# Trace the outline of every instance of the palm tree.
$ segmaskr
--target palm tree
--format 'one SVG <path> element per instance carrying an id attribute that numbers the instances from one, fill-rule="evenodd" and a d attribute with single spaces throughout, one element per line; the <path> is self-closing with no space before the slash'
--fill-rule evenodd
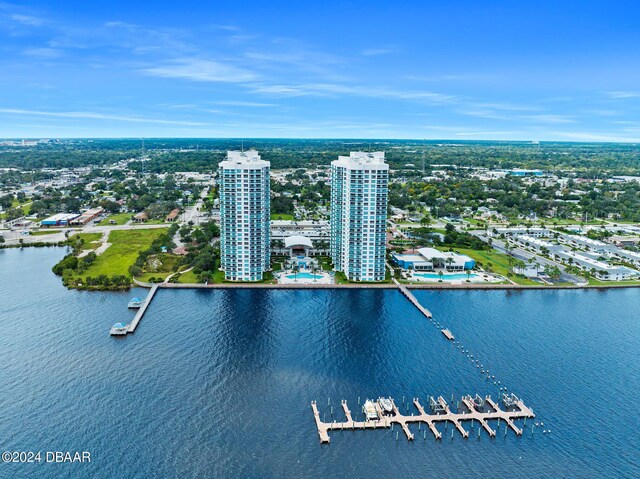
<path id="1" fill-rule="evenodd" d="M 466 269 L 465 271 L 467 276 L 467 282 L 471 282 L 470 281 L 471 270 L 470 269 Z"/>
<path id="2" fill-rule="evenodd" d="M 442 282 L 442 278 L 444 274 L 442 270 L 439 270 L 438 273 L 439 278 L 439 282 Z"/>
<path id="3" fill-rule="evenodd" d="M 451 265 L 454 261 L 455 260 L 451 257 L 448 257 L 446 260 L 446 262 L 449 268 L 447 269 L 450 269 Z"/>
<path id="4" fill-rule="evenodd" d="M 299 270 L 299 267 L 297 263 L 294 263 L 292 270 L 293 270 L 294 276 L 294 281 L 297 281 L 297 274 Z"/>
<path id="5" fill-rule="evenodd" d="M 440 258 L 436 257 L 432 257 L 434 258 L 431 258 L 432 266 L 433 270 L 435 270 L 435 265 L 437 261 Z"/>

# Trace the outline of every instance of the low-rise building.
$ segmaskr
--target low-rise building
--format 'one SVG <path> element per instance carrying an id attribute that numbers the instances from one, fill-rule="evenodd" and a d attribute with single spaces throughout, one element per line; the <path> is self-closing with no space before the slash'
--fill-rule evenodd
<path id="1" fill-rule="evenodd" d="M 476 266 L 476 262 L 469 256 L 453 252 L 443 252 L 433 248 L 419 248 L 416 253 L 404 254 L 393 253 L 392 256 L 393 261 L 400 267 L 404 269 L 411 269 L 415 271 L 432 271 L 436 269 L 445 269 L 449 271 L 458 271 L 471 270 Z"/>
<path id="2" fill-rule="evenodd" d="M 167 215 L 166 220 L 167 222 L 171 222 L 175 221 L 178 216 L 180 212 L 180 210 L 179 208 L 175 208 Z"/>
<path id="3" fill-rule="evenodd" d="M 104 208 L 100 207 L 96 207 L 88 210 L 83 213 L 79 216 L 70 221 L 70 225 L 81 225 L 79 226 L 85 225 L 96 218 L 104 212 Z"/>
<path id="4" fill-rule="evenodd" d="M 79 214 L 71 213 L 59 213 L 43 220 L 40 222 L 41 226 L 47 227 L 56 226 L 68 226 L 72 221 L 80 216 Z"/>

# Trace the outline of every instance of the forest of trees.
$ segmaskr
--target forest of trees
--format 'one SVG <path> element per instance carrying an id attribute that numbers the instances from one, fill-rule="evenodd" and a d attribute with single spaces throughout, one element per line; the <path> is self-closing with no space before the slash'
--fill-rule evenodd
<path id="1" fill-rule="evenodd" d="M 574 169 L 594 178 L 606 172 L 613 175 L 640 174 L 640 148 L 634 144 L 593 143 L 564 143 L 544 142 L 537 144 L 522 142 L 494 142 L 411 140 L 372 140 L 244 139 L 244 148 L 256 148 L 265 160 L 270 160 L 274 169 L 327 165 L 339 155 L 344 155 L 353 150 L 383 150 L 392 168 L 400 169 L 407 164 L 419 166 L 424 162 L 426 167 L 436 164 L 454 164 L 460 166 L 482 166 L 492 168 L 509 168 Z M 151 172 L 210 171 L 224 158 L 227 150 L 242 148 L 239 139 L 145 139 L 145 151 L 140 140 L 128 139 L 118 140 L 106 139 L 78 140 L 61 140 L 32 147 L 0 147 L 0 168 L 15 167 L 26 169 L 51 167 L 55 168 L 94 165 L 107 165 L 122 160 L 147 156 L 150 161 L 133 163 L 132 168 Z"/>

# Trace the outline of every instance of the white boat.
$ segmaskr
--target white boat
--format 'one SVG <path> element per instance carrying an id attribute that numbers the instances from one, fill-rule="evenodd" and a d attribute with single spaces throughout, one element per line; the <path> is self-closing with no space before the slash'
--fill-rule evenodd
<path id="1" fill-rule="evenodd" d="M 128 308 L 133 309 L 139 309 L 142 305 L 144 301 L 138 298 L 132 298 L 128 304 Z"/>
<path id="2" fill-rule="evenodd" d="M 392 413 L 393 411 L 393 403 L 391 398 L 380 398 L 378 401 L 382 409 L 385 413 Z"/>
<path id="3" fill-rule="evenodd" d="M 363 407 L 363 412 L 365 413 L 366 419 L 367 420 L 377 420 L 379 419 L 378 412 L 373 401 L 367 399 L 364 404 Z"/>
<path id="4" fill-rule="evenodd" d="M 118 322 L 120 323 L 117 323 L 112 327 L 110 331 L 110 335 L 126 335 L 128 332 L 128 326 L 123 324 L 123 323 Z"/>

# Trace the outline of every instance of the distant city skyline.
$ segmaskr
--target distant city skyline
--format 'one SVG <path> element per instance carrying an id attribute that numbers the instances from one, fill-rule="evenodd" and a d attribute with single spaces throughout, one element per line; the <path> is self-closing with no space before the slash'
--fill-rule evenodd
<path id="1" fill-rule="evenodd" d="M 439 2 L 324 2 L 310 5 L 283 1 L 191 2 L 112 2 L 97 4 L 75 1 L 35 1 L 26 6 L 0 1 L 0 138 L 125 137 L 332 138 L 640 142 L 640 6 L 630 1 L 549 1 Z"/>

